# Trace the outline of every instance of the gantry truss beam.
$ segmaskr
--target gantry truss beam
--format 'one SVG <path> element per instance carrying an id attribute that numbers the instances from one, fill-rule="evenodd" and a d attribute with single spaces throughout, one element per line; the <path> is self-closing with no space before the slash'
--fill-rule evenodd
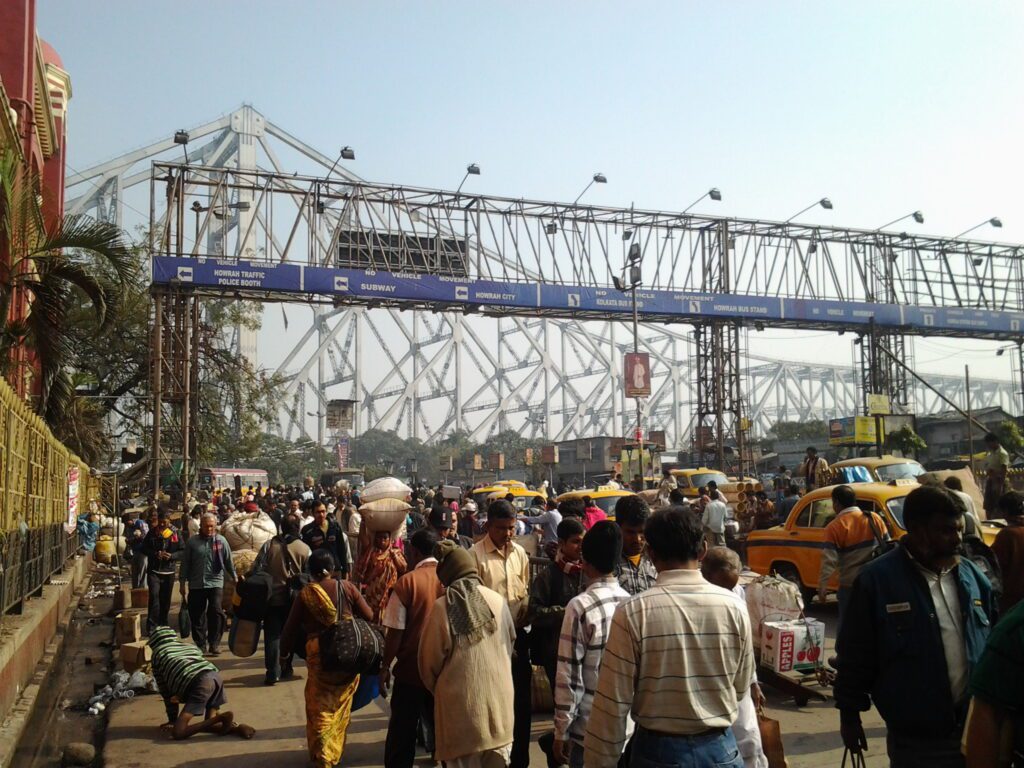
<path id="1" fill-rule="evenodd" d="M 416 234 L 455 241 L 433 265 L 439 274 L 566 285 L 605 286 L 620 269 L 625 251 L 634 243 L 642 245 L 644 289 L 709 291 L 725 243 L 732 293 L 754 297 L 784 297 L 1013 311 L 1021 309 L 1019 246 L 862 230 L 524 200 L 369 183 L 246 105 L 192 131 L 187 153 L 192 174 L 175 194 L 172 226 L 167 215 L 167 181 L 154 181 L 153 160 L 167 162 L 161 173 L 177 173 L 183 150 L 168 138 L 80 172 L 68 173 L 68 208 L 134 228 L 153 222 L 157 245 L 193 257 L 215 256 L 307 265 L 339 263 L 341 233 L 361 231 L 377 244 L 377 258 L 394 259 L 394 270 L 408 265 Z M 506 427 L 546 440 L 628 432 L 631 403 L 622 396 L 622 353 L 631 347 L 627 331 L 600 312 L 550 312 L 498 317 L 438 311 L 458 304 L 372 301 L 334 305 L 335 297 L 305 295 L 314 312 L 286 308 L 291 332 L 267 321 L 257 344 L 235 335 L 246 355 L 254 357 L 258 347 L 285 378 L 279 430 L 327 440 L 324 403 L 336 397 L 357 400 L 356 435 L 374 426 L 430 441 L 461 428 L 480 440 Z M 737 364 L 742 388 L 737 402 L 753 436 L 763 435 L 774 421 L 851 415 L 859 410 L 864 396 L 856 370 L 744 355 Z M 697 415 L 696 351 L 690 326 L 642 323 L 641 348 L 652 355 L 654 393 L 645 406 L 648 428 L 665 428 L 674 447 L 687 447 Z M 972 381 L 972 402 L 1019 412 L 1013 386 L 1006 381 Z M 946 409 L 930 393 L 915 387 L 909 398 L 920 413 Z M 957 402 L 963 402 L 962 382 L 952 377 L 928 377 Z M 281 297 L 240 289 L 231 295 L 263 301 Z M 756 316 L 742 318 L 756 353 Z M 801 327 L 845 328 L 834 321 L 818 324 L 804 320 Z M 969 326 L 946 335 L 981 335 Z M 864 324 L 852 323 L 844 329 L 864 333 Z M 384 236 L 402 234 L 398 246 Z"/>

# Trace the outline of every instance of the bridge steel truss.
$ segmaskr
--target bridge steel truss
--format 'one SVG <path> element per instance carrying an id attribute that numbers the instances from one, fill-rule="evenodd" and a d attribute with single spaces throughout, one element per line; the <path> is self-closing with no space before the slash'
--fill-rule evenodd
<path id="1" fill-rule="evenodd" d="M 367 182 L 245 106 L 192 131 L 188 164 L 160 161 L 179 149 L 169 138 L 68 177 L 68 208 L 124 224 L 131 191 L 149 188 L 149 231 L 152 253 L 335 267 L 355 235 L 380 271 L 407 272 L 424 237 L 438 241 L 434 274 L 506 282 L 533 282 L 607 288 L 634 242 L 642 251 L 643 288 L 683 292 L 1020 311 L 1023 285 L 1021 246 L 854 229 L 518 199 Z M 164 307 L 215 297 L 265 302 L 298 300 L 311 306 L 313 320 L 276 369 L 286 380 L 278 429 L 286 436 L 312 436 L 307 415 L 314 411 L 316 439 L 324 442 L 326 401 L 339 396 L 356 400 L 356 435 L 369 428 L 393 429 L 429 441 L 461 429 L 477 441 L 509 428 L 546 441 L 627 432 L 631 413 L 622 388 L 622 354 L 632 347 L 621 314 L 566 309 L 545 311 L 353 298 L 344 303 L 325 295 L 290 296 L 237 288 L 220 292 L 174 285 L 162 287 Z M 743 352 L 741 340 L 761 323 L 754 317 L 680 320 L 643 313 L 641 347 L 652 355 L 653 393 L 645 408 L 646 427 L 666 429 L 670 443 L 681 448 L 694 436 L 711 429 L 713 454 L 767 431 L 774 419 L 846 416 L 864 406 L 866 381 L 922 412 L 934 401 L 882 355 L 867 356 L 861 369 L 759 359 Z M 183 456 L 194 450 L 187 437 L 184 380 L 156 364 L 153 377 L 162 455 Z M 978 382 L 971 394 L 976 405 L 998 404 L 1019 412 L 1010 382 Z M 195 344 L 184 354 L 185 334 L 154 331 L 155 358 L 195 360 Z M 866 333 L 863 325 L 788 319 L 775 326 Z M 887 326 L 866 335 L 898 352 L 909 329 Z M 966 328 L 933 335 L 1020 339 Z M 288 152 L 313 174 L 291 174 L 277 153 Z M 956 378 L 928 376 L 939 389 L 956 394 Z M 154 312 L 156 330 L 172 322 L 166 310 Z"/>

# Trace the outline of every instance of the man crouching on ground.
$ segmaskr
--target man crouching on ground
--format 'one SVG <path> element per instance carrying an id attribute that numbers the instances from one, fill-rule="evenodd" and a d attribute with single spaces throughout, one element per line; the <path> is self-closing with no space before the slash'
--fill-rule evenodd
<path id="1" fill-rule="evenodd" d="M 152 630 L 148 641 L 153 653 L 152 665 L 155 680 L 165 704 L 168 720 L 161 728 L 170 731 L 175 740 L 186 739 L 198 733 L 207 732 L 222 735 L 233 733 L 250 740 L 255 732 L 251 726 L 234 723 L 232 712 L 219 712 L 226 701 L 223 683 L 216 667 L 203 657 L 202 651 L 196 646 L 179 641 L 174 630 L 164 625 Z M 194 717 L 204 717 L 201 722 L 190 724 Z M 184 705 L 179 713 L 179 704 Z"/>

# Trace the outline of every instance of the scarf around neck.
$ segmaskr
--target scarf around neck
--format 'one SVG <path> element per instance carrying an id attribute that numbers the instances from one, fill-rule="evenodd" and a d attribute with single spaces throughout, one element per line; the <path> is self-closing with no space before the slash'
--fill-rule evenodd
<path id="1" fill-rule="evenodd" d="M 573 561 L 569 561 L 565 559 L 561 551 L 558 551 L 555 558 L 555 563 L 561 570 L 565 574 L 569 576 L 575 576 L 582 572 L 583 565 L 581 560 Z"/>
<path id="2" fill-rule="evenodd" d="M 438 561 L 437 571 L 438 577 L 445 586 L 446 613 L 451 633 L 456 644 L 466 646 L 479 642 L 497 630 L 496 618 L 479 590 L 480 580 L 469 553 L 452 540 L 444 540 L 435 547 L 435 556 Z"/>

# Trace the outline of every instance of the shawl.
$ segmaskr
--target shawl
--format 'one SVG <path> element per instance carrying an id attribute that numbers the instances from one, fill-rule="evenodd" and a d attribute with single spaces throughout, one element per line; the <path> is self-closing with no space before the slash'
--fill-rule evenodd
<path id="1" fill-rule="evenodd" d="M 451 633 L 456 644 L 472 645 L 497 631 L 497 620 L 481 594 L 479 576 L 471 554 L 454 541 L 444 540 L 435 545 L 435 556 L 438 560 L 437 573 L 439 579 L 445 587 L 446 614 Z"/>
<path id="2" fill-rule="evenodd" d="M 371 545 L 361 554 L 355 573 L 357 583 L 361 586 L 365 598 L 374 615 L 372 620 L 378 624 L 381 620 L 392 590 L 399 577 L 405 569 L 404 556 L 397 550 L 390 547 L 382 552 Z"/>

